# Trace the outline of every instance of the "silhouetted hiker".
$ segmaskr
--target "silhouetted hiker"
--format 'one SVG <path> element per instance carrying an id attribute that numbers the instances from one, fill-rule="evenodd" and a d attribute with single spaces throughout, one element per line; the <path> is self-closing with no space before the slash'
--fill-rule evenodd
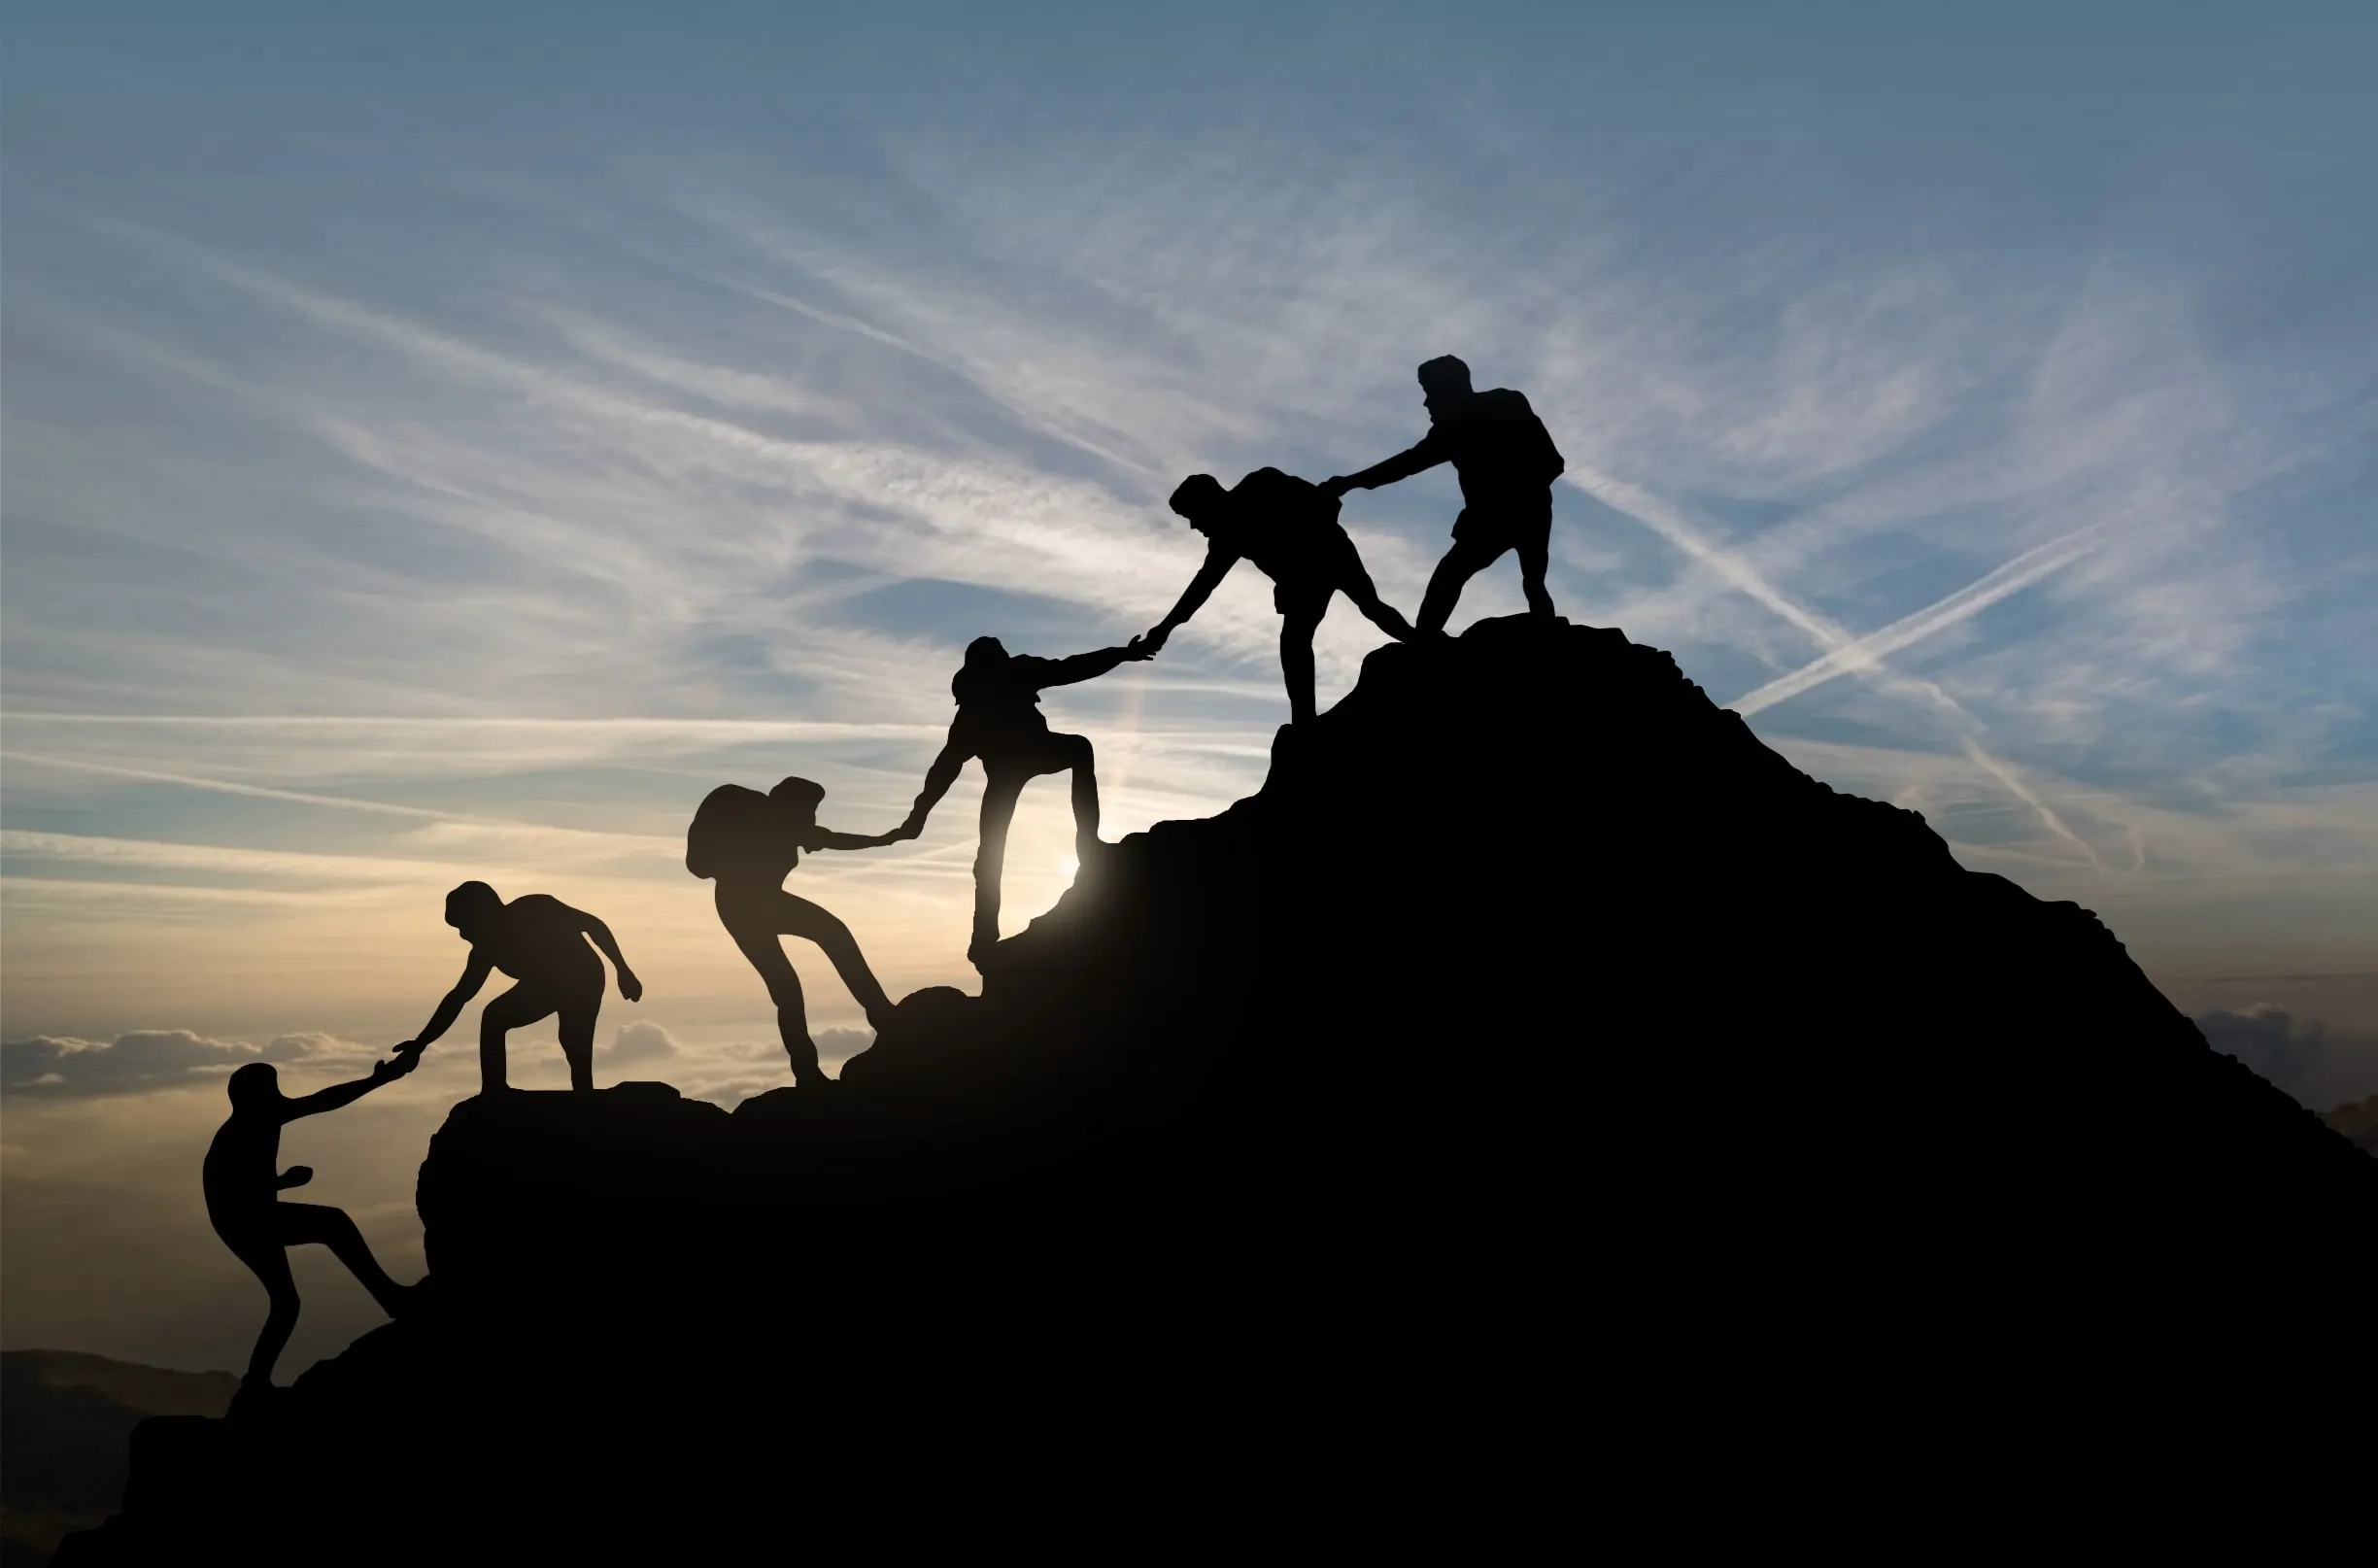
<path id="1" fill-rule="evenodd" d="M 968 760 L 981 758 L 986 775 L 974 867 L 975 898 L 973 927 L 968 957 L 978 965 L 997 940 L 1005 840 L 1021 791 L 1033 777 L 1070 769 L 1077 861 L 1086 866 L 1099 847 L 1099 804 L 1091 744 L 1084 736 L 1052 733 L 1037 705 L 1039 693 L 1049 687 L 1076 683 L 1107 673 L 1124 661 L 1149 658 L 1154 650 L 1140 641 L 1060 659 L 1009 655 L 996 636 L 974 638 L 951 685 L 959 712 L 899 835 L 914 838 Z"/>
<path id="2" fill-rule="evenodd" d="M 213 1140 L 202 1168 L 205 1198 L 211 1224 L 231 1251 L 260 1278 L 271 1304 L 243 1382 L 243 1392 L 270 1388 L 275 1362 L 293 1330 L 301 1305 L 287 1257 L 288 1246 L 312 1244 L 326 1244 L 391 1316 L 398 1315 L 410 1288 L 397 1284 L 380 1267 L 349 1214 L 334 1207 L 278 1202 L 276 1192 L 310 1182 L 314 1172 L 304 1165 L 277 1172 L 281 1128 L 291 1120 L 343 1108 L 380 1085 L 404 1075 L 419 1059 L 376 1062 L 369 1075 L 292 1100 L 281 1094 L 274 1067 L 254 1062 L 237 1069 L 226 1085 L 233 1111 Z"/>
<path id="3" fill-rule="evenodd" d="M 1319 488 L 1336 497 L 1352 489 L 1376 489 L 1450 460 L 1456 471 L 1465 503 L 1453 528 L 1453 545 L 1434 570 L 1416 622 L 1422 632 L 1442 632 L 1467 580 L 1511 549 L 1517 552 L 1526 601 L 1532 614 L 1549 619 L 1555 611 L 1546 584 L 1551 511 L 1550 484 L 1565 470 L 1565 462 L 1521 392 L 1506 389 L 1474 392 L 1467 364 L 1447 355 L 1419 365 L 1417 375 L 1432 421 L 1430 431 L 1414 446 L 1361 472 L 1329 479 Z"/>
<path id="4" fill-rule="evenodd" d="M 595 947 L 616 967 L 620 992 L 628 1003 L 640 1000 L 642 989 L 603 921 L 545 895 L 527 895 L 506 903 L 489 884 L 473 880 L 458 886 L 446 897 L 445 919 L 472 947 L 462 974 L 417 1038 L 396 1047 L 399 1055 L 415 1057 L 443 1035 L 496 969 L 520 982 L 489 1003 L 482 1014 L 480 1053 L 483 1094 L 507 1088 L 505 1034 L 557 1013 L 559 1039 L 574 1090 L 593 1091 L 594 1037 L 605 983 Z"/>
<path id="5" fill-rule="evenodd" d="M 1162 649 L 1172 631 L 1195 614 L 1238 561 L 1247 559 L 1274 581 L 1274 606 L 1283 617 L 1279 647 L 1293 726 L 1302 726 L 1314 715 L 1316 705 L 1312 639 L 1335 593 L 1342 592 L 1369 620 L 1401 641 L 1414 636 L 1413 628 L 1378 596 L 1352 541 L 1338 521 L 1339 499 L 1308 482 L 1266 466 L 1226 491 L 1210 474 L 1193 474 L 1170 496 L 1170 507 L 1208 539 L 1207 557 L 1172 609 L 1144 638 L 1150 654 Z"/>
<path id="6" fill-rule="evenodd" d="M 779 938 L 790 934 L 812 940 L 823 949 L 874 1028 L 882 1030 L 893 1006 L 844 923 L 821 906 L 783 890 L 782 883 L 804 850 L 867 850 L 900 840 L 901 832 L 866 836 L 825 830 L 815 821 L 824 787 L 805 779 L 788 776 L 766 795 L 738 785 L 722 785 L 704 798 L 688 832 L 687 867 L 697 877 L 715 880 L 714 903 L 725 927 L 764 982 L 777 1010 L 778 1028 L 798 1086 L 829 1084 L 807 1027 L 803 991 Z"/>

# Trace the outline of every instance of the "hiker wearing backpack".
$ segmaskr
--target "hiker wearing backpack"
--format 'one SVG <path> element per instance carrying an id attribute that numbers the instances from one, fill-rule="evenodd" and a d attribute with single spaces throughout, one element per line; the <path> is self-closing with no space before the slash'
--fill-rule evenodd
<path id="1" fill-rule="evenodd" d="M 1274 606 L 1283 617 L 1279 646 L 1293 727 L 1302 728 L 1314 716 L 1316 705 L 1312 639 L 1334 594 L 1343 593 L 1368 619 L 1400 641 L 1416 634 L 1402 615 L 1379 597 L 1354 545 L 1338 520 L 1338 497 L 1306 481 L 1266 466 L 1226 491 L 1212 475 L 1192 474 L 1171 495 L 1169 506 L 1209 541 L 1206 560 L 1170 613 L 1144 636 L 1148 652 L 1160 651 L 1173 630 L 1190 620 L 1240 559 L 1250 561 L 1274 582 Z"/>
<path id="2" fill-rule="evenodd" d="M 1330 478 L 1319 488 L 1335 498 L 1353 489 L 1376 489 L 1449 461 L 1455 469 L 1465 504 L 1453 527 L 1453 545 L 1432 573 L 1416 622 L 1422 634 L 1442 632 L 1467 581 L 1509 550 L 1516 553 L 1530 614 L 1548 619 L 1555 613 L 1545 580 L 1548 563 L 1552 482 L 1565 471 L 1565 461 L 1522 393 L 1505 388 L 1475 392 L 1466 363 L 1446 355 L 1419 365 L 1417 375 L 1431 419 L 1431 430 L 1414 446 L 1356 474 Z"/>
<path id="3" fill-rule="evenodd" d="M 787 777 L 766 794 L 734 784 L 721 785 L 702 801 L 689 829 L 686 864 L 693 875 L 715 882 L 714 904 L 727 931 L 762 977 L 776 1007 L 779 1032 L 798 1088 L 830 1084 L 807 1026 L 802 986 L 780 942 L 783 936 L 798 936 L 819 944 L 875 1030 L 885 1028 L 893 1006 L 845 924 L 820 905 L 785 891 L 782 884 L 803 851 L 870 849 L 913 835 L 858 835 L 825 829 L 816 822 L 824 787 L 803 778 Z"/>
<path id="4" fill-rule="evenodd" d="M 1052 733 L 1037 705 L 1040 692 L 1050 687 L 1076 683 L 1107 673 L 1124 661 L 1149 658 L 1154 650 L 1139 641 L 1061 659 L 1010 655 L 997 637 L 982 636 L 968 644 L 964 665 L 951 681 L 959 711 L 898 836 L 914 838 L 969 759 L 981 759 L 985 774 L 974 872 L 976 903 L 968 958 L 979 968 L 997 940 L 1005 842 L 1020 792 L 1034 776 L 1070 771 L 1077 863 L 1087 866 L 1099 850 L 1100 808 L 1092 745 L 1084 736 Z"/>

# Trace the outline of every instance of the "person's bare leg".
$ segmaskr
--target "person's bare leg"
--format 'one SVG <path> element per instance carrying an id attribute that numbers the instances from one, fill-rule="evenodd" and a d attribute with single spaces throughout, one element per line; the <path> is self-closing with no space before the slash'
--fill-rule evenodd
<path id="1" fill-rule="evenodd" d="M 1501 554 L 1501 549 L 1488 550 L 1457 538 L 1434 570 L 1417 618 L 1417 629 L 1422 634 L 1442 633 L 1468 580 Z"/>
<path id="2" fill-rule="evenodd" d="M 740 908 L 736 919 L 727 925 L 730 936 L 761 976 L 776 1008 L 777 1027 L 797 1086 L 824 1080 L 816 1045 L 807 1031 L 804 995 L 797 973 L 783 951 L 778 932 L 767 918 L 767 906 Z"/>
<path id="3" fill-rule="evenodd" d="M 1554 618 L 1554 605 L 1546 583 L 1548 566 L 1548 528 L 1544 538 L 1531 537 L 1515 547 L 1521 571 L 1523 592 L 1531 615 L 1543 619 Z"/>
<path id="4" fill-rule="evenodd" d="M 283 1248 L 277 1245 L 261 1245 L 239 1251 L 237 1255 L 255 1273 L 268 1292 L 268 1315 L 255 1342 L 244 1381 L 248 1385 L 270 1386 L 276 1361 L 289 1339 L 299 1315 L 301 1303 Z"/>
<path id="5" fill-rule="evenodd" d="M 1292 726 L 1302 729 L 1314 718 L 1316 709 L 1316 684 L 1312 641 L 1326 608 L 1326 597 L 1321 611 L 1300 610 L 1283 615 L 1280 638 L 1280 659 L 1290 705 Z"/>
<path id="6" fill-rule="evenodd" d="M 508 1088 L 506 1033 L 537 1022 L 555 1010 L 552 1001 L 524 981 L 487 1003 L 482 1016 L 480 1048 L 483 1095 L 500 1092 Z"/>
<path id="7" fill-rule="evenodd" d="M 1021 790 L 1032 775 L 1022 767 L 989 767 L 980 811 L 978 849 L 974 865 L 975 898 L 973 931 L 968 951 L 969 961 L 978 962 L 999 939 L 1002 878 L 1006 839 Z"/>
<path id="8" fill-rule="evenodd" d="M 573 998 L 570 1003 L 560 1009 L 559 1028 L 560 1045 L 568 1067 L 572 1090 L 578 1092 L 594 1092 L 593 1060 L 602 983 L 598 977 L 591 995 Z"/>
<path id="9" fill-rule="evenodd" d="M 819 908 L 816 919 L 803 925 L 798 933 L 816 942 L 832 963 L 842 981 L 862 1006 L 871 1026 L 881 1030 L 893 1005 L 868 965 L 846 923 Z"/>
<path id="10" fill-rule="evenodd" d="M 284 1234 L 295 1244 L 316 1244 L 326 1245 L 391 1317 L 398 1315 L 406 1302 L 409 1288 L 396 1283 L 379 1265 L 354 1221 L 344 1210 L 325 1206 L 283 1204 Z"/>
<path id="11" fill-rule="evenodd" d="M 1076 840 L 1076 861 L 1086 865 L 1102 846 L 1100 835 L 1101 806 L 1095 767 L 1095 755 L 1091 742 L 1083 735 L 1063 736 L 1071 772 L 1070 792 Z"/>

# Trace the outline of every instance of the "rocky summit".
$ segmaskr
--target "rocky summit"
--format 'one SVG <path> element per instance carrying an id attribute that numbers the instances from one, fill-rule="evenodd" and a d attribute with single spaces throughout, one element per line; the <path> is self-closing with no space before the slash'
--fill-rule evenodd
<path id="1" fill-rule="evenodd" d="M 1210 1470 L 1418 1477 L 1456 1463 L 1540 1476 L 1578 1422 L 1649 1446 L 1862 1412 L 1870 1453 L 1970 1437 L 2009 1402 L 2089 1404 L 2116 1367 L 2201 1410 L 2224 1326 L 2367 1299 L 2378 1162 L 2201 1039 L 2089 912 L 1961 867 L 1917 813 L 1835 792 L 1793 768 L 1653 651 L 1614 631 L 1512 618 L 1371 655 L 1356 690 L 1307 729 L 1281 733 L 1264 789 L 1209 820 L 1167 822 L 1104 849 L 1056 908 L 990 955 L 980 995 L 919 991 L 832 1087 L 766 1093 L 729 1111 L 654 1083 L 464 1101 L 428 1148 L 417 1193 L 431 1273 L 413 1309 L 259 1407 L 142 1426 L 123 1514 L 64 1549 L 60 1564 L 411 1558 L 474 1546 L 656 1545 L 656 1561 L 777 1521 L 795 1541 L 950 1530 L 1047 1544 L 1081 1523 L 1084 1497 L 1157 1496 L 1137 1517 L 1210 1509 Z"/>

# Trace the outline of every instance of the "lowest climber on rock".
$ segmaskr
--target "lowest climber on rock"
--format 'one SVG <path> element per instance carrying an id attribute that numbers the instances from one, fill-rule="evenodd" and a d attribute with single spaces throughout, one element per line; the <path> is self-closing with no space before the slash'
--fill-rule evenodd
<path id="1" fill-rule="evenodd" d="M 1413 637 L 1413 627 L 1379 597 L 1354 545 L 1338 521 L 1339 499 L 1308 482 L 1266 466 L 1226 491 L 1212 475 L 1193 474 L 1170 496 L 1170 507 L 1208 540 L 1206 560 L 1172 610 L 1144 638 L 1148 654 L 1162 649 L 1173 630 L 1190 620 L 1240 559 L 1248 560 L 1274 581 L 1274 606 L 1283 617 L 1278 648 L 1295 728 L 1313 718 L 1316 702 L 1312 639 L 1334 594 L 1342 592 L 1367 618 L 1399 641 Z"/>
<path id="2" fill-rule="evenodd" d="M 235 1070 L 226 1086 L 233 1111 L 213 1140 L 202 1168 L 205 1199 L 213 1228 L 233 1253 L 256 1275 L 267 1290 L 270 1306 L 242 1384 L 242 1394 L 251 1398 L 271 1387 L 274 1366 L 294 1328 L 301 1305 L 287 1256 L 289 1245 L 326 1244 L 391 1316 L 397 1316 L 409 1292 L 382 1270 L 349 1214 L 335 1207 L 279 1202 L 275 1193 L 310 1182 L 314 1172 L 304 1165 L 278 1172 L 281 1130 L 289 1121 L 341 1108 L 411 1070 L 418 1056 L 376 1063 L 368 1075 L 295 1099 L 282 1095 L 274 1066 L 256 1061 Z"/>
<path id="3" fill-rule="evenodd" d="M 1021 791 L 1034 776 L 1070 770 L 1077 862 L 1087 867 L 1098 850 L 1100 807 L 1091 744 L 1084 736 L 1052 733 L 1037 705 L 1039 693 L 1049 687 L 1076 683 L 1107 673 L 1124 661 L 1148 658 L 1155 650 L 1139 641 L 1061 659 L 1010 655 L 995 636 L 972 640 L 951 686 L 958 712 L 899 836 L 915 837 L 968 760 L 981 758 L 986 775 L 974 869 L 974 917 L 968 958 L 979 967 L 998 937 L 1005 840 Z"/>
<path id="4" fill-rule="evenodd" d="M 1565 461 L 1522 393 L 1505 388 L 1475 392 L 1467 364 L 1447 355 L 1420 364 L 1417 374 L 1431 421 L 1431 430 L 1414 446 L 1356 474 L 1331 478 L 1319 488 L 1336 497 L 1352 489 L 1376 489 L 1449 460 L 1456 472 L 1465 505 L 1454 523 L 1452 546 L 1434 570 L 1416 621 L 1422 633 L 1442 632 L 1467 581 L 1510 549 L 1517 553 L 1526 601 L 1532 615 L 1549 619 L 1555 611 L 1546 584 L 1551 514 L 1550 484 L 1565 471 Z"/>
<path id="5" fill-rule="evenodd" d="M 806 779 L 788 776 L 766 795 L 739 785 L 722 785 L 704 798 L 689 830 L 686 863 L 693 875 L 715 881 L 714 903 L 726 930 L 762 977 L 776 1007 L 779 1032 L 798 1088 L 830 1085 L 808 1029 L 802 986 L 780 942 L 781 936 L 805 937 L 823 949 L 875 1029 L 885 1028 L 892 1006 L 845 924 L 821 906 L 783 890 L 782 884 L 803 851 L 879 848 L 908 835 L 857 835 L 825 829 L 816 822 L 824 787 Z"/>
<path id="6" fill-rule="evenodd" d="M 594 1029 L 604 988 L 604 971 L 595 947 L 615 966 L 620 992 L 630 1004 L 641 999 L 642 986 L 626 963 L 606 924 L 547 895 L 527 895 L 506 903 L 489 884 L 474 880 L 459 885 L 446 897 L 445 919 L 471 946 L 464 971 L 418 1037 L 396 1048 L 409 1065 L 445 1033 L 496 969 L 520 982 L 487 1004 L 482 1015 L 480 1054 L 483 1093 L 493 1093 L 507 1088 L 506 1033 L 558 1013 L 558 1034 L 574 1090 L 592 1092 Z"/>

